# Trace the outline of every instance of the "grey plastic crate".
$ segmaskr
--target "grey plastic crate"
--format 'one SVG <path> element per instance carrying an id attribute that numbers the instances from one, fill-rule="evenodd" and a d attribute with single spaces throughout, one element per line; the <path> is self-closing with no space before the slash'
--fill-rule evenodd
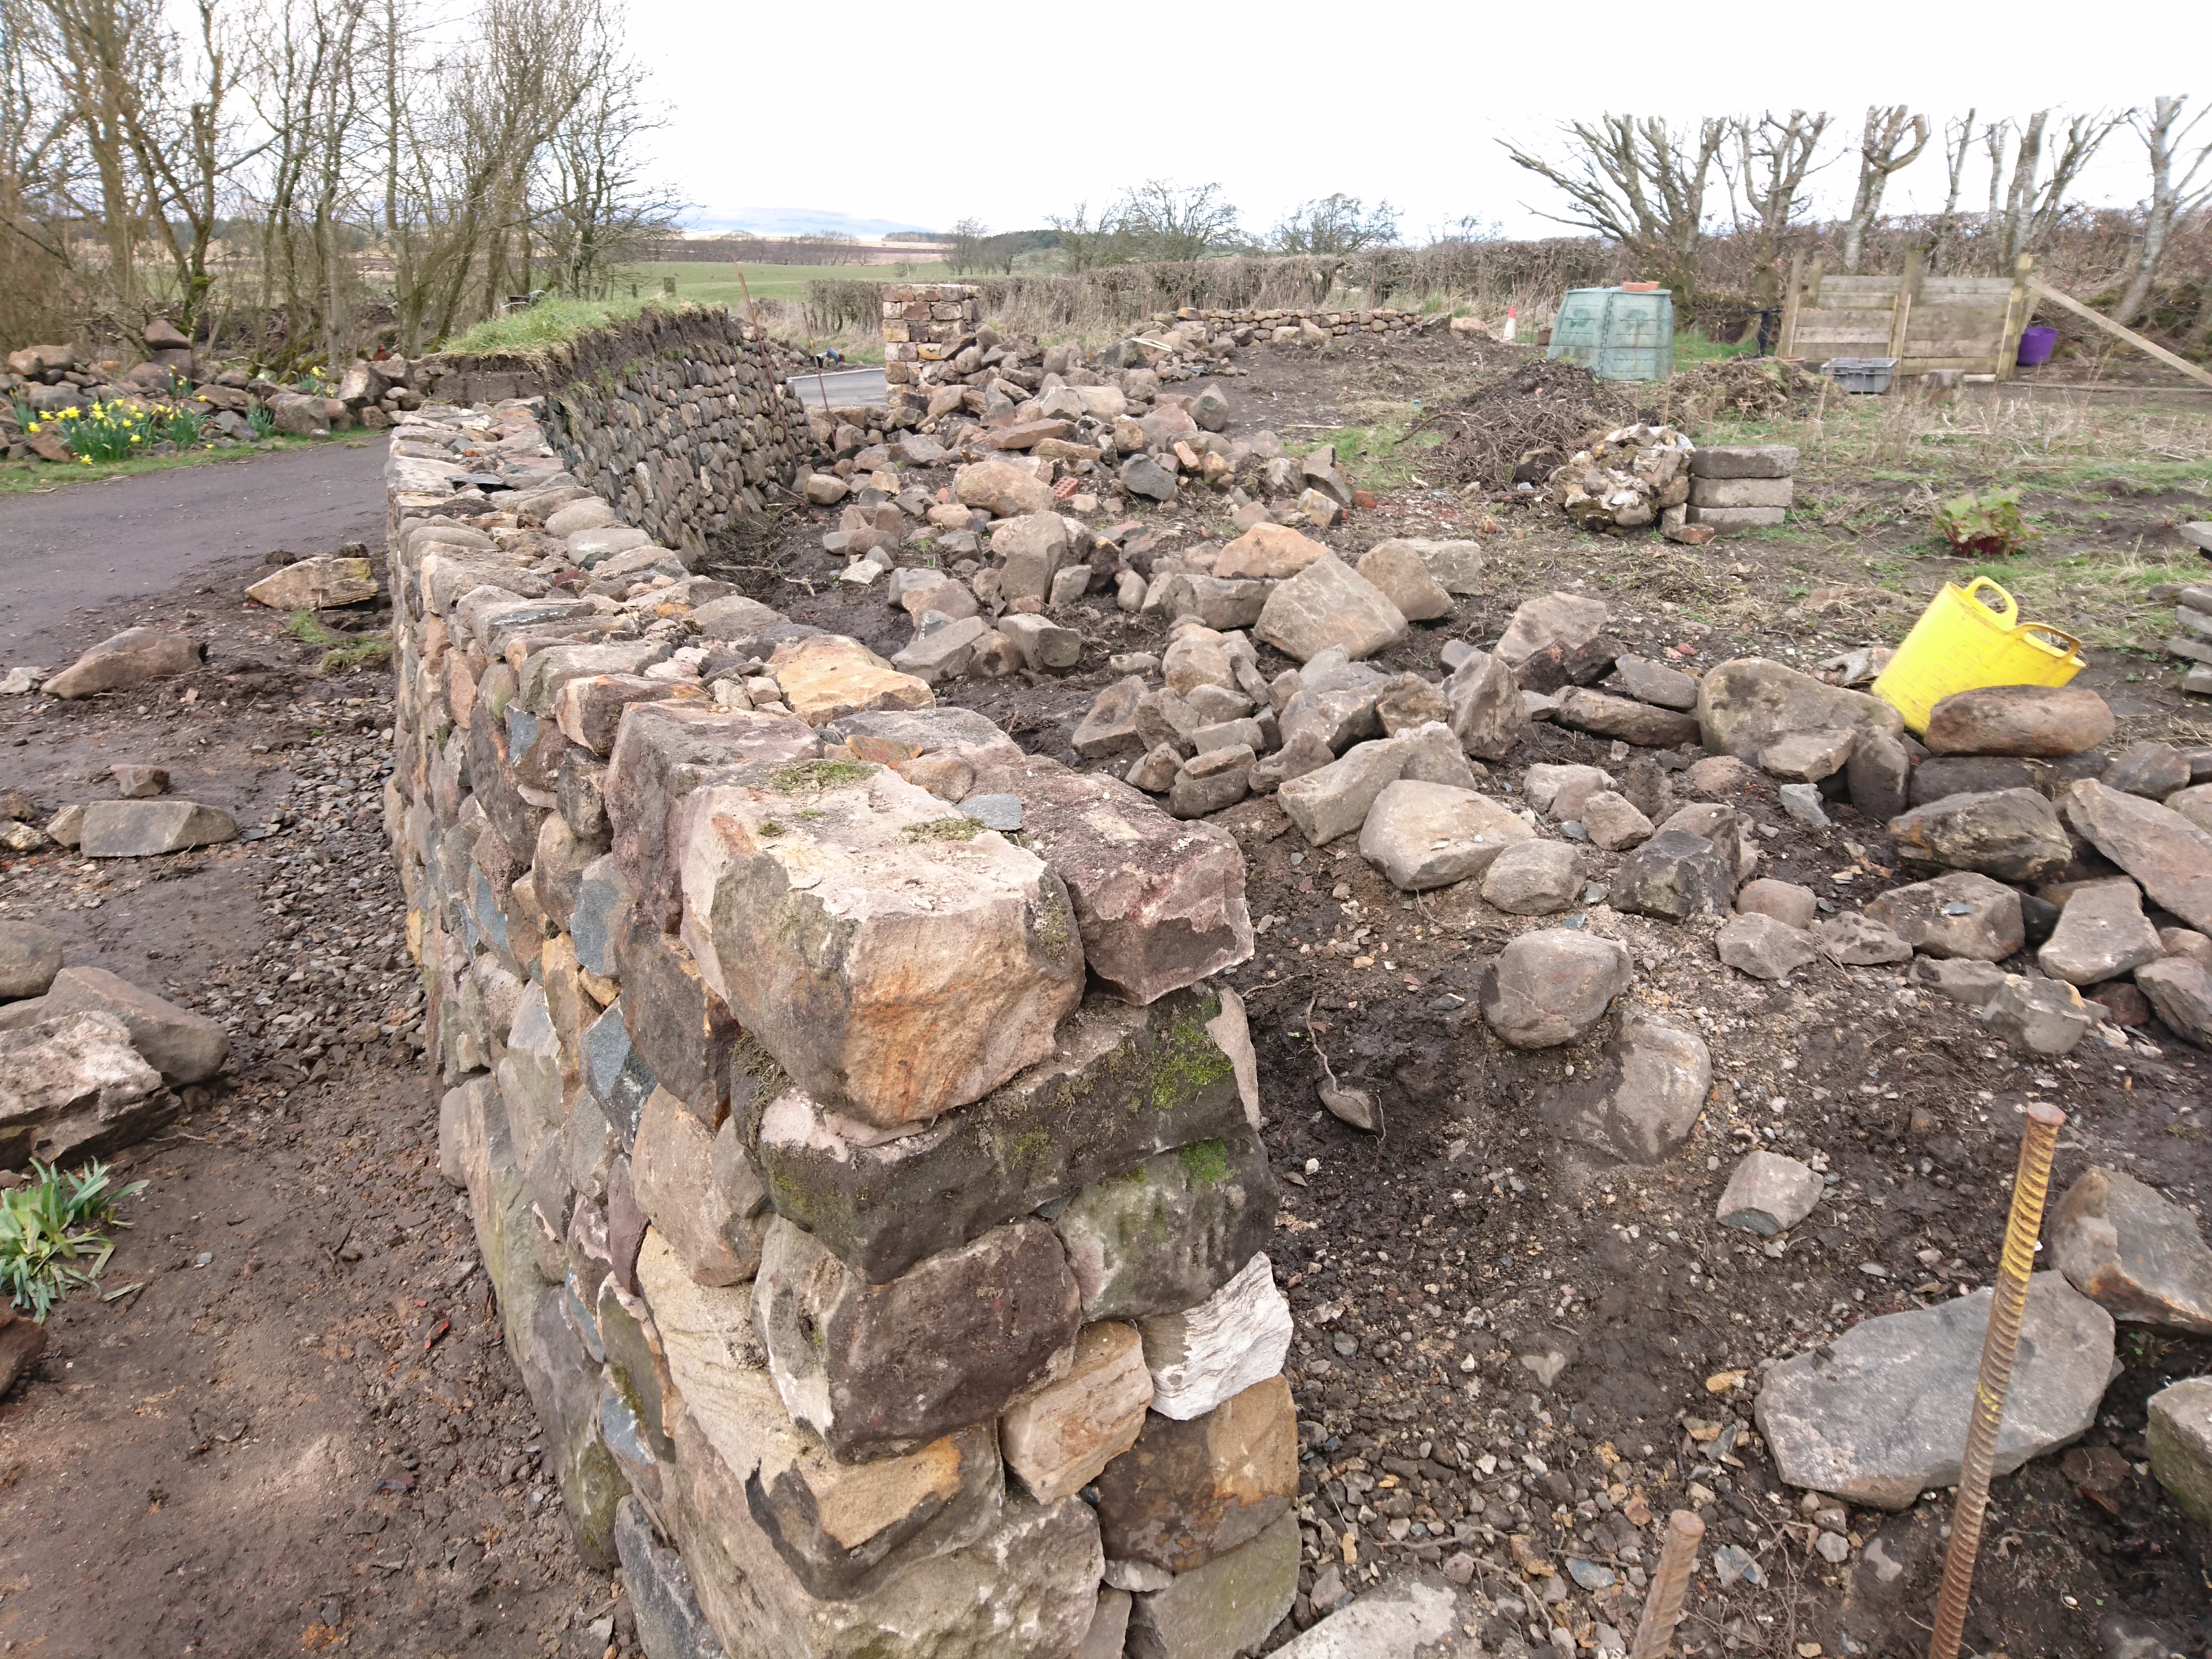
<path id="1" fill-rule="evenodd" d="M 1838 357 L 1823 365 L 1825 372 L 1836 380 L 1845 392 L 1876 394 L 1887 392 L 1899 360 L 1893 358 Z"/>

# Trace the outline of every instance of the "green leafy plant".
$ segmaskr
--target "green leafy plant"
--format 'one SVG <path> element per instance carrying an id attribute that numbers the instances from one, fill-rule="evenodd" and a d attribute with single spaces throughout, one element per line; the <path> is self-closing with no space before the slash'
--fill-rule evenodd
<path id="1" fill-rule="evenodd" d="M 33 1160 L 30 1183 L 0 1194 L 0 1284 L 14 1307 L 41 1322 L 70 1290 L 93 1285 L 113 1251 L 113 1244 L 102 1230 L 128 1226 L 115 1215 L 114 1205 L 144 1190 L 143 1180 L 114 1190 L 106 1168 L 96 1161 L 65 1177 L 56 1166 L 42 1166 Z"/>
<path id="2" fill-rule="evenodd" d="M 319 368 L 310 368 L 301 372 L 295 382 L 297 391 L 305 395 L 320 397 L 329 396 L 333 384 Z"/>
<path id="3" fill-rule="evenodd" d="M 276 430 L 276 422 L 272 412 L 264 404 L 257 402 L 249 406 L 246 417 L 256 441 L 265 441 L 272 436 Z"/>
<path id="4" fill-rule="evenodd" d="M 175 407 L 167 411 L 161 422 L 162 434 L 180 449 L 194 448 L 203 441 L 208 417 L 201 411 Z"/>
<path id="5" fill-rule="evenodd" d="M 2023 551 L 2040 537 L 2027 523 L 2020 508 L 2020 490 L 2012 487 L 1961 495 L 1942 503 L 1936 513 L 1935 524 L 1956 554 L 2005 558 Z"/>

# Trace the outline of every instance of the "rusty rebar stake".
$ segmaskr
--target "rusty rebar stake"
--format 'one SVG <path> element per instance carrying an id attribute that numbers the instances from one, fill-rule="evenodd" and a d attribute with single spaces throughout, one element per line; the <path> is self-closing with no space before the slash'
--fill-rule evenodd
<path id="1" fill-rule="evenodd" d="M 1671 1644 L 1674 1630 L 1680 1620 L 1686 1589 L 1705 1526 L 1695 1513 L 1676 1509 L 1669 1516 L 1662 1554 L 1632 1644 L 1630 1659 L 1662 1659 Z"/>
<path id="2" fill-rule="evenodd" d="M 2067 1118 L 2057 1107 L 2039 1101 L 2028 1109 L 2004 1242 L 1980 1364 L 1928 1659 L 1955 1659 L 1960 1645 L 1987 1505 L 1988 1490 L 2012 1368 L 2014 1362 L 2057 1140 Z"/>

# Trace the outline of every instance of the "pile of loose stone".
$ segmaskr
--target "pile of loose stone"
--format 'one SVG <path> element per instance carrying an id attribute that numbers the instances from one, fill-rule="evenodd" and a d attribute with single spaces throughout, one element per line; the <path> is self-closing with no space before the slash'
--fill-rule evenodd
<path id="1" fill-rule="evenodd" d="M 1547 489 L 1551 501 L 1584 530 L 1614 534 L 1657 523 L 1668 538 L 1694 545 L 1711 541 L 1714 536 L 1781 526 L 1793 501 L 1797 450 L 1790 446 L 1698 447 L 1674 427 L 1638 424 L 1599 435 L 1549 476 Z"/>
<path id="2" fill-rule="evenodd" d="M 1214 976 L 1252 953 L 1241 853 L 1224 833 L 1172 820 L 1138 790 L 1037 757 L 868 652 L 684 573 L 678 556 L 600 522 L 605 505 L 561 477 L 483 506 L 421 490 L 404 456 L 391 464 L 391 581 L 399 636 L 396 773 L 386 803 L 442 1066 L 441 1167 L 467 1189 L 508 1338 L 550 1434 L 568 1517 L 586 1553 L 619 1555 L 647 1650 L 1006 1654 L 1227 1655 L 1257 1644 L 1291 1607 L 1298 1570 L 1296 1422 L 1282 1369 L 1291 1320 L 1264 1251 L 1276 1214 L 1242 1003 Z M 520 454 L 530 411 L 431 411 L 439 433 L 494 430 Z"/>

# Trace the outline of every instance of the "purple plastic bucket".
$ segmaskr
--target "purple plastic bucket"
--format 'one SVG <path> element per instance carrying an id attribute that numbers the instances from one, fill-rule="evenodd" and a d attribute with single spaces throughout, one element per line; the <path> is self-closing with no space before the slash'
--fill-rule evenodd
<path id="1" fill-rule="evenodd" d="M 2039 367 L 2047 364 L 2052 357 L 2058 338 L 2058 332 L 2055 328 L 2039 325 L 2025 328 L 2021 333 L 2016 362 L 2019 366 L 2028 368 Z"/>

